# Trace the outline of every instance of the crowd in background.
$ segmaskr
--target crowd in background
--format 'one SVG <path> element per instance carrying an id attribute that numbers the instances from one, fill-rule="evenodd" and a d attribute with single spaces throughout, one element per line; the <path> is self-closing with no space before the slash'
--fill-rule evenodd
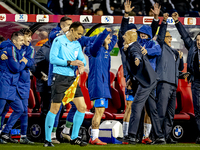
<path id="1" fill-rule="evenodd" d="M 124 13 L 124 0 L 47 0 L 36 0 L 41 4 L 46 7 L 55 14 L 60 14 L 83 15 L 123 15 Z M 161 6 L 161 11 L 159 16 L 162 16 L 164 12 L 165 13 L 169 13 L 170 15 L 175 11 L 177 11 L 181 17 L 199 17 L 200 15 L 200 1 L 198 0 L 131 0 L 132 4 L 131 5 L 135 7 L 131 13 L 130 15 L 135 16 L 152 16 L 151 8 L 156 2 L 160 4 Z M 99 8 L 102 12 L 98 14 L 96 12 Z"/>

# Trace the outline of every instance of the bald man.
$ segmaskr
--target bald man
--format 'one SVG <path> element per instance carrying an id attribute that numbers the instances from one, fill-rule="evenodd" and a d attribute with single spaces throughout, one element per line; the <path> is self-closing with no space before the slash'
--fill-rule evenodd
<path id="1" fill-rule="evenodd" d="M 123 37 L 124 41 L 124 50 L 126 55 L 127 61 L 127 65 L 126 63 L 127 69 L 129 74 L 135 78 L 139 83 L 137 91 L 135 95 L 135 97 L 131 107 L 131 114 L 129 124 L 128 136 L 124 136 L 122 139 L 118 138 L 118 140 L 132 144 L 136 144 L 136 136 L 139 125 L 140 120 L 142 111 L 146 102 L 147 106 L 147 110 L 149 111 L 151 119 L 152 124 L 155 131 L 156 138 L 157 138 L 152 144 L 166 144 L 163 133 L 161 129 L 159 118 L 156 107 L 155 94 L 155 90 L 157 83 L 157 75 L 150 63 L 148 58 L 144 53 L 145 49 L 137 42 L 137 33 L 135 29 L 131 30 L 128 30 Z"/>

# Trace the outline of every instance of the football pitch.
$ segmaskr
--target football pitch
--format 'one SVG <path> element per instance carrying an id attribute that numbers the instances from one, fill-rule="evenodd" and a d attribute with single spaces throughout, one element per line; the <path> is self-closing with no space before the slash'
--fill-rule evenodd
<path id="1" fill-rule="evenodd" d="M 77 145 L 70 145 L 69 143 L 55 144 L 55 147 L 43 147 L 43 143 L 35 143 L 34 145 L 30 145 L 14 144 L 9 143 L 7 144 L 1 144 L 0 146 L 0 150 L 45 150 L 49 149 L 68 150 L 112 150 L 110 149 L 119 150 L 126 150 L 130 149 L 143 150 L 154 150 L 158 149 L 165 150 L 173 150 L 171 149 L 178 150 L 187 150 L 200 149 L 200 144 L 181 143 L 176 144 L 174 145 L 170 144 L 162 145 L 147 145 L 141 144 L 133 145 L 127 144 L 129 145 L 114 144 L 110 144 L 103 146 L 96 145 L 92 145 L 88 144 L 87 146 L 83 147 L 81 147 Z"/>

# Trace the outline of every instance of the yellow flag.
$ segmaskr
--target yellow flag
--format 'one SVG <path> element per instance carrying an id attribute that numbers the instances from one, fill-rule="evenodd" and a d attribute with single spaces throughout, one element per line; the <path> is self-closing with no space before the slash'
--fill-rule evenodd
<path id="1" fill-rule="evenodd" d="M 65 95 L 63 99 L 62 100 L 63 105 L 65 105 L 71 101 L 73 101 L 74 97 L 77 87 L 80 75 L 78 74 L 75 80 L 71 86 L 65 91 Z"/>

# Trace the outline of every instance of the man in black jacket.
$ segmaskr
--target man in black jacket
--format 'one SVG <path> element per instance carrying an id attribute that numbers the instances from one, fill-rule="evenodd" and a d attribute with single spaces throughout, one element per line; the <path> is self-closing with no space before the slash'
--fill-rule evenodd
<path id="1" fill-rule="evenodd" d="M 147 56 L 142 54 L 145 49 L 141 47 L 139 43 L 137 41 L 137 32 L 133 30 L 128 30 L 123 37 L 124 39 L 124 44 L 128 44 L 129 46 L 127 50 L 125 50 L 127 62 L 127 69 L 128 73 L 135 77 L 135 78 L 139 83 L 137 91 L 135 95 L 135 97 L 131 107 L 131 114 L 129 124 L 128 136 L 124 136 L 123 139 L 118 138 L 118 140 L 132 144 L 136 144 L 136 136 L 141 116 L 141 113 L 143 109 L 146 102 L 147 101 L 148 106 L 150 113 L 151 120 L 157 139 L 152 143 L 155 144 L 165 144 L 165 141 L 164 136 L 161 129 L 159 118 L 157 111 L 155 97 L 155 90 L 157 82 L 157 75 L 153 68 L 152 67 Z"/>
<path id="2" fill-rule="evenodd" d="M 167 23 L 166 21 L 169 15 L 170 14 L 166 13 L 162 16 L 164 16 L 162 24 L 161 24 L 157 39 L 157 40 L 160 45 L 162 49 L 162 53 L 160 57 L 158 57 L 157 64 L 157 69 L 156 71 L 158 75 L 159 79 L 156 92 L 157 92 L 156 96 L 158 101 L 157 104 L 158 114 L 160 118 L 161 124 L 161 126 L 165 135 L 166 142 L 171 144 L 175 144 L 176 142 L 172 140 L 170 136 L 169 135 L 172 129 L 173 123 L 173 119 L 175 114 L 176 96 L 176 90 L 178 85 L 178 81 L 179 71 L 182 71 L 184 67 L 183 64 L 183 52 L 178 51 L 173 49 L 171 46 L 172 37 L 169 32 L 170 31 L 166 31 L 167 27 Z"/>
<path id="3" fill-rule="evenodd" d="M 198 136 L 195 143 L 200 144 L 200 105 L 200 67 L 199 63 L 200 61 L 200 33 L 198 33 L 194 41 L 191 38 L 179 20 L 178 21 L 179 16 L 177 12 L 176 12 L 172 14 L 172 18 L 174 19 L 175 23 L 175 25 L 183 40 L 186 48 L 187 48 L 188 52 L 187 63 L 187 69 L 189 73 L 190 71 L 191 77 L 190 75 L 190 80 L 192 83 L 191 89 L 192 89 L 193 104 L 194 106 L 195 117 L 198 129 Z"/>

